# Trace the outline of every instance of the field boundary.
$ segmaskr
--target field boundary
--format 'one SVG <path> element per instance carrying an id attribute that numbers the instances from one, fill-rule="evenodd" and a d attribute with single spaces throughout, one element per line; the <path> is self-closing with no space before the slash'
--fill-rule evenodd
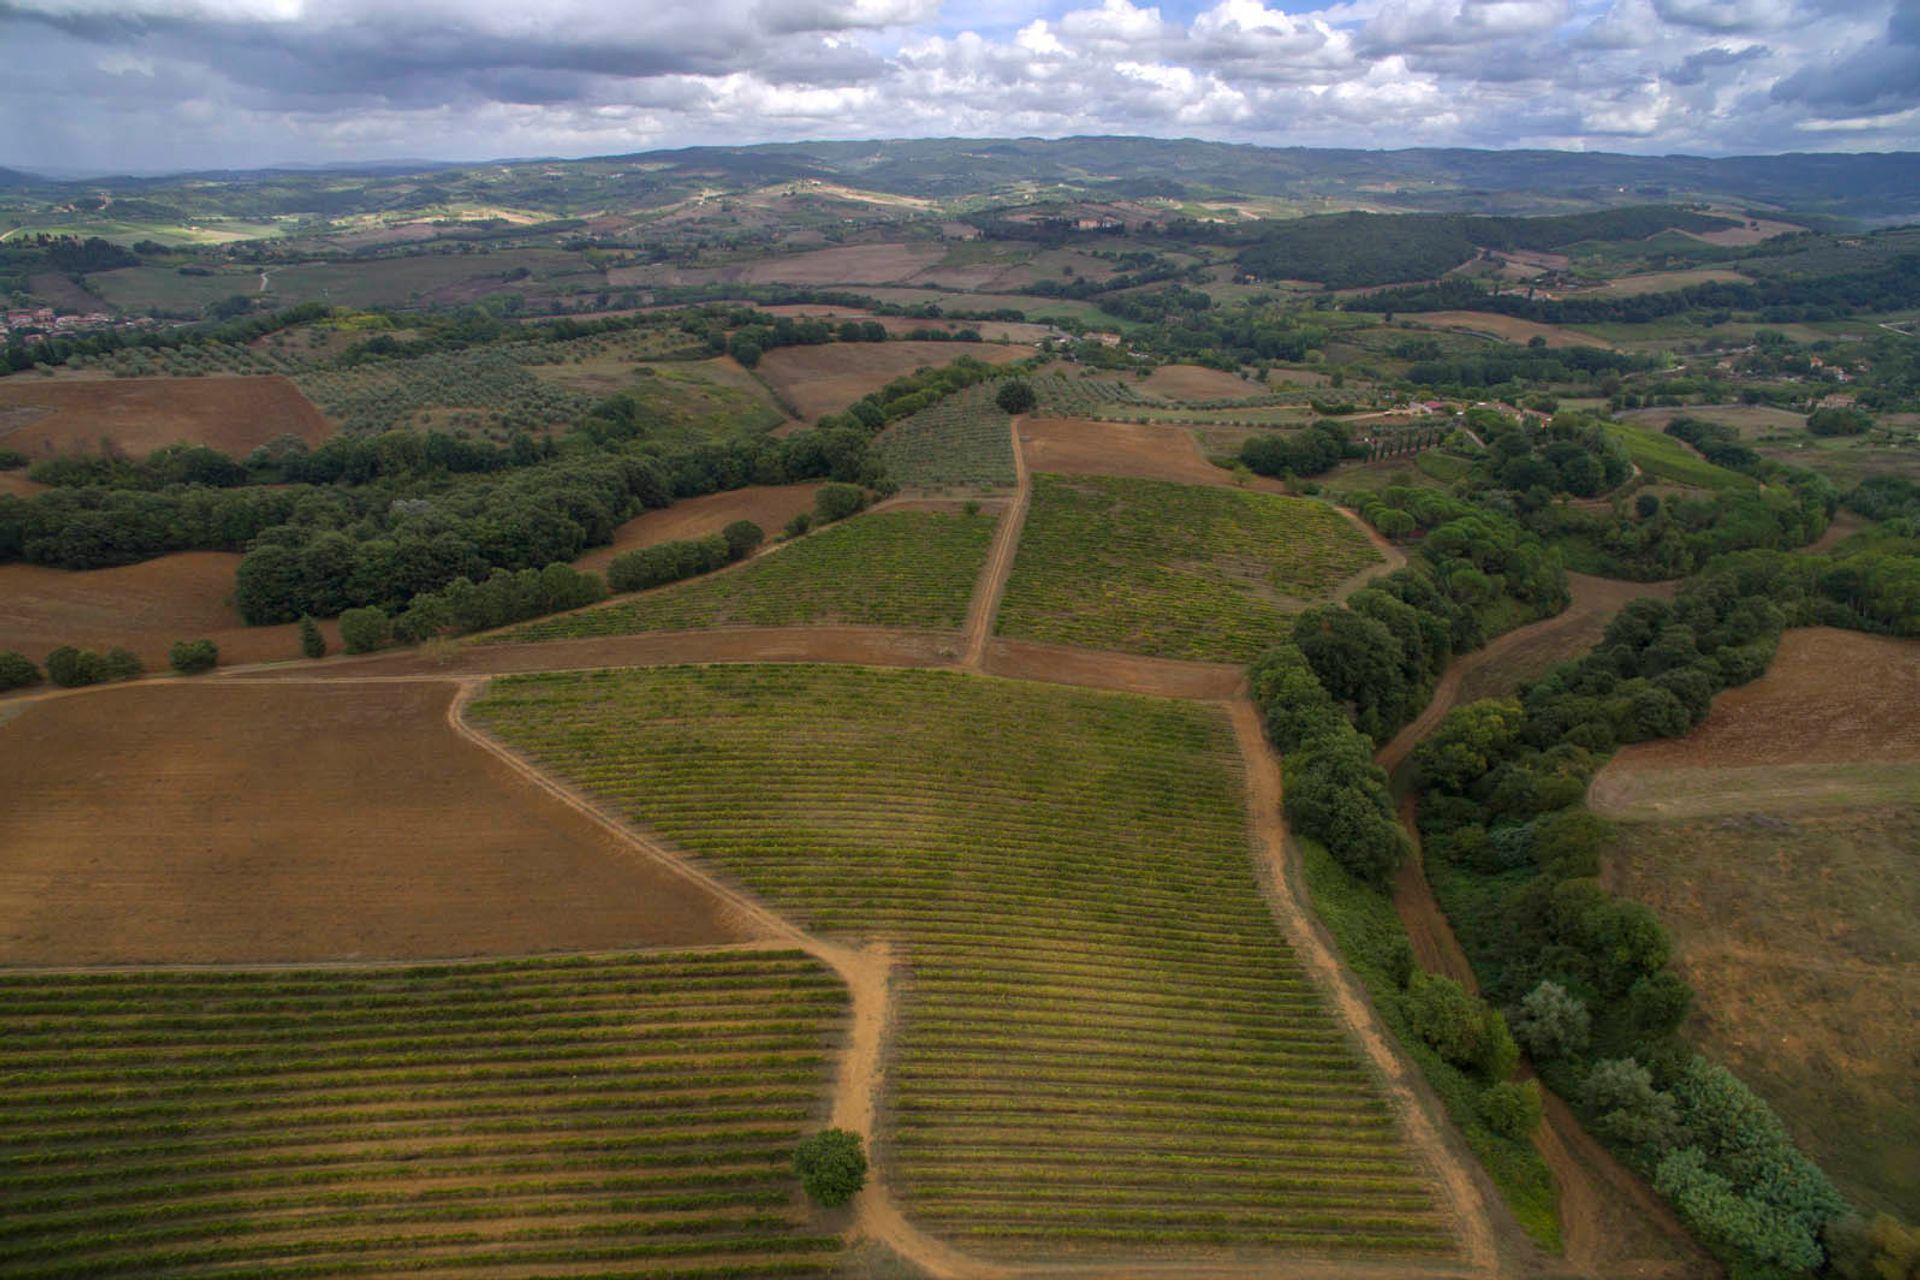
<path id="1" fill-rule="evenodd" d="M 1012 501 L 1000 516 L 988 558 L 971 600 L 963 631 L 968 640 L 960 666 L 966 670 L 980 671 L 1011 571 L 1031 499 L 1030 475 L 1020 444 L 1019 431 L 1025 415 L 1014 415 L 1010 423 L 1016 474 L 1016 490 Z"/>

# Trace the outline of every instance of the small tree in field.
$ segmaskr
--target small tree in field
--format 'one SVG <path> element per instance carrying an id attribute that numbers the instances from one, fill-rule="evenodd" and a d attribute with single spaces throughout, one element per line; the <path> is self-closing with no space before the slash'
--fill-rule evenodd
<path id="1" fill-rule="evenodd" d="M 388 639 L 388 619 L 382 610 L 372 607 L 347 609 L 340 615 L 340 625 L 343 644 L 348 653 L 367 653 L 379 648 Z"/>
<path id="2" fill-rule="evenodd" d="M 996 393 L 996 403 L 1001 410 L 1011 415 L 1025 414 L 1033 411 L 1037 406 L 1037 396 L 1030 383 L 1022 379 L 1015 378 L 1004 381 Z"/>
<path id="3" fill-rule="evenodd" d="M 1481 1105 L 1483 1115 L 1489 1127 L 1503 1136 L 1517 1140 L 1524 1140 L 1538 1127 L 1544 1110 L 1539 1084 L 1531 1079 L 1520 1082 L 1503 1081 L 1492 1085 L 1483 1096 Z"/>
<path id="4" fill-rule="evenodd" d="M 194 641 L 180 641 L 172 645 L 169 652 L 169 662 L 174 670 L 183 675 L 197 675 L 213 669 L 218 663 L 218 646 L 211 640 L 202 639 Z"/>
<path id="5" fill-rule="evenodd" d="M 15 651 L 0 651 L 0 691 L 23 687 L 39 683 L 42 678 L 39 668 L 29 659 Z"/>
<path id="6" fill-rule="evenodd" d="M 324 657 L 327 651 L 327 642 L 311 616 L 302 616 L 300 623 L 299 633 L 302 654 L 306 659 L 317 659 Z"/>
<path id="7" fill-rule="evenodd" d="M 809 1197 L 824 1207 L 835 1208 L 847 1204 L 864 1185 L 868 1164 L 860 1138 L 850 1131 L 834 1128 L 813 1134 L 802 1141 L 794 1153 L 793 1164 Z"/>
<path id="8" fill-rule="evenodd" d="M 760 526 L 751 521 L 742 519 L 728 524 L 722 531 L 728 550 L 728 560 L 737 561 L 746 557 L 759 547 L 764 540 L 764 533 Z"/>

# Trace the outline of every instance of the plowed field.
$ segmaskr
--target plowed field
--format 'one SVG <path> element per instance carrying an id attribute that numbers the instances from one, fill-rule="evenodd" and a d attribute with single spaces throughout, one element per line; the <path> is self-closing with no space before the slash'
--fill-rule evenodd
<path id="1" fill-rule="evenodd" d="M 36 458 L 61 453 L 112 451 L 140 457 L 166 445 L 182 442 L 206 445 L 238 457 L 285 433 L 315 445 L 331 434 L 332 426 L 286 377 L 274 377 L 145 378 L 92 380 L 11 378 L 0 381 L 0 424 L 12 420 L 23 423 L 9 430 L 0 425 L 0 446 L 18 449 Z"/>

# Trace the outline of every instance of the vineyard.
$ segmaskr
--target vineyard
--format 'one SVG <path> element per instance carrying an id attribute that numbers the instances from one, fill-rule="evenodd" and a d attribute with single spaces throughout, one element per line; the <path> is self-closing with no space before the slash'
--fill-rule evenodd
<path id="1" fill-rule="evenodd" d="M 891 478 L 904 487 L 926 489 L 955 487 L 976 488 L 1011 488 L 1016 481 L 1010 417 L 995 404 L 996 382 L 972 386 L 892 425 L 875 443 Z"/>
<path id="2" fill-rule="evenodd" d="M 820 1115 L 847 997 L 833 975 L 800 953 L 754 952 L 631 956 L 309 971 L 173 971 L 0 974 L 0 1071 L 10 1104 L 0 1122 L 0 1272 L 17 1280 L 200 1273 L 228 1276 L 647 1274 L 712 1277 L 829 1275 L 840 1240 L 813 1226 L 788 1163 L 795 1143 Z"/>
<path id="3" fill-rule="evenodd" d="M 468 712 L 481 727 L 752 889 L 809 928 L 837 936 L 893 938 L 910 963 L 882 1104 L 888 1182 L 918 1224 L 982 1254 L 1019 1254 L 1061 1246 L 1140 1257 L 1193 1245 L 1401 1255 L 1450 1251 L 1449 1228 L 1385 1101 L 1272 922 L 1253 874 L 1235 738 L 1219 710 L 1203 705 L 932 672 L 801 666 L 720 666 L 503 677 Z"/>
<path id="4" fill-rule="evenodd" d="M 1118 380 L 1071 376 L 1057 372 L 1040 375 L 1030 380 L 1037 397 L 1040 413 L 1072 417 L 1091 416 L 1094 411 L 1114 405 L 1148 405 L 1165 403 L 1158 398 L 1144 392 L 1135 384 Z"/>
<path id="5" fill-rule="evenodd" d="M 960 629 L 970 597 L 986 558 L 994 524 L 991 516 L 914 512 L 881 512 L 860 516 L 808 536 L 728 572 L 655 589 L 606 606 L 529 624 L 496 637 L 501 640 L 526 641 L 728 626 L 781 626 L 811 624 L 869 625 L 935 631 Z"/>
<path id="6" fill-rule="evenodd" d="M 1000 635 L 1185 659 L 1247 662 L 1274 642 L 1288 625 L 1287 614 L 1306 602 L 1325 597 L 1338 585 L 1381 558 L 1362 534 L 1326 504 L 1259 493 L 1127 477 L 1035 475 L 1032 502 L 998 621 Z"/>

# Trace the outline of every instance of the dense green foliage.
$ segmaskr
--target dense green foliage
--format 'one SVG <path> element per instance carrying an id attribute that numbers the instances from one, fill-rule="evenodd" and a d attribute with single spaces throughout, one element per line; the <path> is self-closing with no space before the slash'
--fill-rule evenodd
<path id="1" fill-rule="evenodd" d="M 494 629 L 521 621 L 596 604 L 606 597 L 607 586 L 598 575 L 555 562 L 542 569 L 496 570 L 478 584 L 462 576 L 436 592 L 417 594 L 408 607 L 393 619 L 392 634 L 402 642 L 414 643 L 437 637 Z M 343 640 L 347 614 L 342 615 Z"/>
<path id="2" fill-rule="evenodd" d="M 831 1209 L 848 1204 L 865 1184 L 868 1162 L 859 1136 L 844 1129 L 832 1128 L 808 1135 L 794 1151 L 793 1165 L 807 1195 L 818 1204 Z"/>
<path id="3" fill-rule="evenodd" d="M 1348 429 L 1340 422 L 1323 420 L 1298 433 L 1268 433 L 1249 437 L 1241 446 L 1239 460 L 1257 474 L 1280 478 L 1320 475 L 1336 466 L 1349 455 L 1351 445 Z"/>
<path id="4" fill-rule="evenodd" d="M 302 656 L 310 660 L 316 660 L 325 656 L 327 651 L 327 643 L 319 628 L 312 617 L 303 615 L 299 624 L 299 634 Z"/>
<path id="5" fill-rule="evenodd" d="M 218 663 L 218 647 L 213 640 L 200 640 L 174 642 L 169 651 L 169 664 L 174 671 L 183 675 L 201 674 L 214 668 Z"/>
<path id="6" fill-rule="evenodd" d="M 707 573 L 724 566 L 733 559 L 728 542 L 722 535 L 716 534 L 701 539 L 673 540 L 625 552 L 614 558 L 608 566 L 608 585 L 616 592 L 639 591 Z"/>
<path id="7" fill-rule="evenodd" d="M 46 678 L 56 686 L 66 688 L 79 687 L 133 678 L 143 673 L 144 667 L 135 654 L 121 647 L 112 647 L 104 654 L 63 644 L 48 654 L 45 661 Z"/>
<path id="8" fill-rule="evenodd" d="M 40 682 L 43 677 L 38 667 L 29 659 L 17 651 L 0 651 L 0 692 L 30 686 Z"/>

